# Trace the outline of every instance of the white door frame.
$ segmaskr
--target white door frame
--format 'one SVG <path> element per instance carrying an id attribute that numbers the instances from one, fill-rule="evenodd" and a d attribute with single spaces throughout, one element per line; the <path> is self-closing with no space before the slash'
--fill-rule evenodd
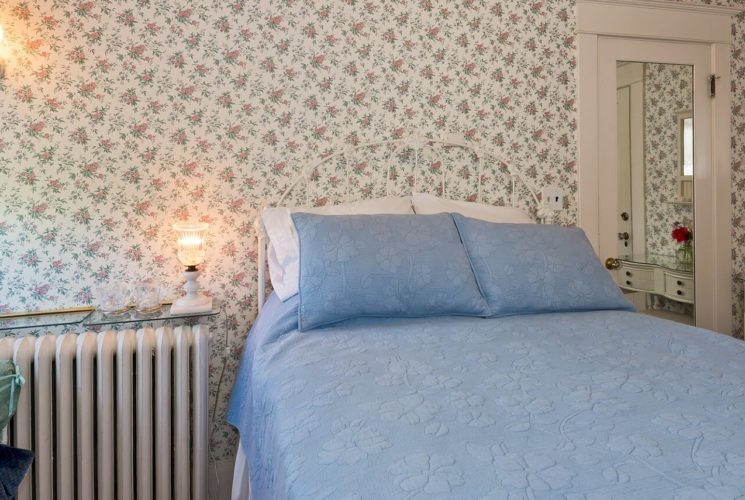
<path id="1" fill-rule="evenodd" d="M 631 64 L 618 69 L 618 79 L 617 84 L 618 88 L 628 87 L 630 100 L 629 119 L 630 128 L 629 133 L 631 185 L 630 184 L 632 222 L 631 226 L 632 240 L 632 246 L 626 253 L 640 254 L 646 250 L 646 209 L 644 197 L 645 183 L 644 160 L 644 131 L 641 125 L 643 118 L 643 79 L 644 73 L 643 64 Z"/>
<path id="2" fill-rule="evenodd" d="M 597 251 L 601 250 L 602 229 L 600 212 L 610 200 L 605 199 L 608 193 L 601 188 L 602 168 L 611 162 L 615 174 L 615 153 L 609 157 L 600 157 L 603 150 L 599 128 L 601 113 L 599 79 L 603 62 L 598 59 L 602 44 L 610 44 L 617 48 L 639 46 L 642 40 L 691 43 L 704 48 L 708 56 L 709 72 L 717 75 L 717 96 L 706 107 L 696 103 L 698 109 L 710 109 L 709 117 L 697 116 L 697 124 L 709 125 L 708 152 L 697 165 L 695 182 L 696 236 L 696 302 L 697 324 L 724 333 L 731 333 L 732 322 L 731 229 L 730 119 L 731 109 L 730 84 L 731 17 L 743 9 L 689 4 L 659 0 L 577 0 L 578 64 L 578 104 L 579 108 L 578 147 L 579 188 L 578 197 L 578 221 Z M 663 57 L 659 62 L 690 64 L 683 61 L 677 62 Z M 632 47 L 627 55 L 637 54 Z M 651 55 L 641 60 L 655 60 Z M 605 203 L 600 203 L 601 192 Z M 616 117 L 614 109 L 610 118 Z"/>

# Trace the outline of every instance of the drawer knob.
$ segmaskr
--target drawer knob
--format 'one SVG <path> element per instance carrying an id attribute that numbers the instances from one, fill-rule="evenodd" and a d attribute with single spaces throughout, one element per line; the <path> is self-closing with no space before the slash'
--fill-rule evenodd
<path id="1" fill-rule="evenodd" d="M 677 295 L 681 296 L 682 294 L 683 296 L 683 291 L 679 290 L 677 290 Z"/>
<path id="2" fill-rule="evenodd" d="M 679 280 L 677 282 L 678 287 L 679 286 L 683 286 L 683 282 Z"/>
<path id="3" fill-rule="evenodd" d="M 626 271 L 626 276 L 631 277 L 632 275 L 633 274 L 629 271 Z"/>
<path id="4" fill-rule="evenodd" d="M 632 282 L 627 280 L 626 282 L 626 286 L 627 285 L 631 286 L 632 284 Z"/>

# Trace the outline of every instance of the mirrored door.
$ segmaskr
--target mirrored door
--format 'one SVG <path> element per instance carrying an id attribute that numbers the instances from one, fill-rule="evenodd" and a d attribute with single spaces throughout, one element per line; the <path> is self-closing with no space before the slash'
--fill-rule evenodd
<path id="1" fill-rule="evenodd" d="M 693 66 L 689 65 L 628 61 L 616 61 L 616 127 L 618 207 L 617 214 L 619 267 L 616 271 L 619 285 L 641 312 L 689 324 L 695 324 L 694 233 L 694 210 L 693 189 L 694 177 Z"/>
<path id="2" fill-rule="evenodd" d="M 720 291 L 726 283 L 709 270 L 717 268 L 720 245 L 714 242 L 717 227 L 712 166 L 712 114 L 716 101 L 709 96 L 707 83 L 711 65 L 711 53 L 705 44 L 664 42 L 600 37 L 598 41 L 597 70 L 598 235 L 598 251 L 616 279 L 641 311 L 659 315 L 677 314 L 674 319 L 721 331 L 731 322 L 731 311 L 725 312 Z M 627 96 L 628 126 L 620 125 L 619 94 L 622 102 Z M 621 194 L 619 185 L 631 186 Z M 626 231 L 630 245 L 624 245 Z M 619 81 L 630 73 L 636 76 Z M 625 211 L 628 221 L 621 218 Z"/>

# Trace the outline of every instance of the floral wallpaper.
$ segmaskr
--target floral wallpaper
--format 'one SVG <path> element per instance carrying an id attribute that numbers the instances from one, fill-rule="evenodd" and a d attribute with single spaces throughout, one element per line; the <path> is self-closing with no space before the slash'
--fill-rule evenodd
<path id="1" fill-rule="evenodd" d="M 745 14 L 739 14 L 733 24 L 733 43 L 731 71 L 732 75 L 732 120 L 731 131 L 732 153 L 732 234 L 733 280 L 733 332 L 736 337 L 743 338 L 744 328 L 743 322 L 745 295 L 743 286 L 745 275 L 745 220 L 743 216 L 745 212 Z"/>
<path id="2" fill-rule="evenodd" d="M 466 139 L 494 150 L 521 169 L 535 186 L 559 185 L 567 195 L 566 221 L 573 222 L 576 210 L 576 125 L 574 5 L 572 0 L 524 2 L 471 0 L 361 1 L 117 1 L 0 0 L 0 23 L 5 29 L 4 55 L 8 72 L 0 87 L 0 311 L 54 308 L 91 303 L 95 285 L 150 277 L 175 287 L 181 278 L 170 225 L 177 220 L 196 218 L 211 224 L 203 281 L 225 306 L 212 343 L 211 391 L 216 410 L 211 452 L 217 461 L 231 457 L 237 439 L 222 417 L 243 343 L 256 311 L 256 248 L 252 223 L 259 207 L 277 198 L 310 159 L 347 145 L 382 138 L 396 138 L 417 130 L 436 136 L 446 132 L 464 133 Z M 375 195 L 379 173 L 364 160 L 354 164 L 355 187 L 365 195 Z M 497 175 L 484 186 L 484 198 L 492 202 L 506 195 Z M 455 177 L 472 178 L 469 168 L 452 168 Z M 340 181 L 331 172 L 325 182 L 331 187 Z"/>
<path id="3" fill-rule="evenodd" d="M 211 452 L 218 462 L 232 456 L 237 437 L 224 422 L 224 409 L 246 334 L 256 314 L 256 248 L 252 223 L 259 207 L 276 199 L 309 160 L 347 145 L 383 138 L 396 138 L 418 130 L 433 136 L 454 131 L 493 150 L 521 169 L 536 187 L 551 184 L 563 187 L 567 199 L 566 222 L 575 221 L 577 185 L 574 1 L 439 0 L 333 1 L 297 0 L 174 1 L 128 0 L 116 1 L 0 0 L 0 22 L 6 35 L 0 54 L 7 62 L 7 75 L 0 85 L 0 311 L 54 308 L 90 303 L 95 285 L 151 277 L 175 288 L 181 279 L 170 226 L 175 220 L 200 219 L 212 224 L 202 282 L 224 303 L 223 314 L 215 322 L 211 358 L 211 396 L 215 409 Z M 733 104 L 734 260 L 737 271 L 743 272 L 745 228 L 739 214 L 745 213 L 743 118 L 745 63 L 745 20 L 735 25 Z M 371 163 L 361 159 L 353 165 L 354 187 L 367 197 L 379 192 L 379 173 Z M 507 195 L 496 166 L 485 183 L 484 198 L 497 203 Z M 451 169 L 454 177 L 468 181 L 474 172 L 465 167 Z M 334 187 L 340 180 L 331 171 L 323 182 Z M 733 311 L 740 327 L 738 301 Z M 443 167 L 432 161 L 431 171 Z M 313 198 L 318 203 L 339 201 Z"/>
<path id="4" fill-rule="evenodd" d="M 693 78 L 691 66 L 647 63 L 644 67 L 644 131 L 646 247 L 649 254 L 674 255 L 678 246 L 671 237 L 674 222 L 689 223 L 693 218 L 692 205 L 672 204 L 678 197 L 678 176 L 680 172 L 679 161 L 678 116 L 681 111 L 692 111 L 692 84 Z"/>

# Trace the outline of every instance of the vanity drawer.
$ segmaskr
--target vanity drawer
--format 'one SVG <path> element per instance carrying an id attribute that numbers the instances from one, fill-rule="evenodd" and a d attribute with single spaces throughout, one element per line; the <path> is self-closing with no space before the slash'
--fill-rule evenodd
<path id="1" fill-rule="evenodd" d="M 694 301 L 694 279 L 691 277 L 684 277 L 677 275 L 665 273 L 665 296 L 674 300 L 682 302 L 693 303 Z"/>
<path id="2" fill-rule="evenodd" d="M 654 270 L 652 269 L 633 266 L 624 263 L 623 262 L 617 271 L 617 278 L 619 286 L 623 288 L 630 288 L 640 290 L 654 291 L 655 287 Z"/>
<path id="3" fill-rule="evenodd" d="M 666 289 L 665 296 L 669 298 L 680 302 L 693 303 L 694 301 L 694 290 L 690 289 L 680 288 L 673 289 Z"/>
<path id="4" fill-rule="evenodd" d="M 671 290 L 674 295 L 676 289 L 688 290 L 687 291 L 693 292 L 694 288 L 694 282 L 693 278 L 683 277 L 669 274 L 665 272 L 665 289 L 668 294 Z"/>

